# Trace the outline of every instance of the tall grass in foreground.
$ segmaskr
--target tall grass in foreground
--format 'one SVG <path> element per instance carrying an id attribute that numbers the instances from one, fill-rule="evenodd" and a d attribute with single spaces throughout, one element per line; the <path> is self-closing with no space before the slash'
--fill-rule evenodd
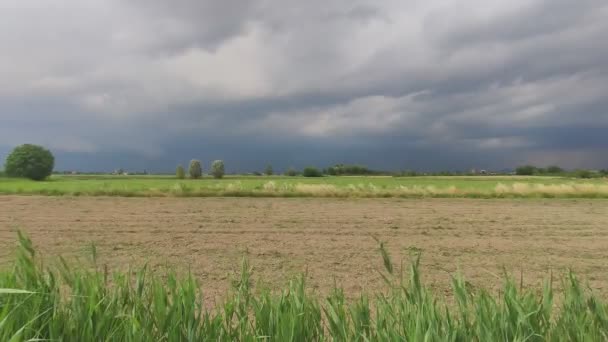
<path id="1" fill-rule="evenodd" d="M 30 240 L 19 234 L 20 244 L 12 270 L 0 271 L 0 341 L 323 341 L 599 341 L 608 339 L 608 322 L 607 305 L 583 289 L 572 273 L 563 278 L 564 293 L 557 306 L 550 281 L 541 293 L 522 289 L 506 276 L 501 296 L 495 296 L 482 289 L 474 289 L 461 277 L 453 277 L 454 304 L 445 305 L 443 300 L 433 295 L 422 282 L 417 261 L 410 264 L 408 272 L 397 274 L 388 254 L 381 244 L 381 252 L 386 270 L 382 273 L 387 285 L 387 291 L 348 302 L 342 290 L 337 288 L 324 300 L 308 291 L 303 276 L 292 280 L 281 292 L 253 291 L 250 267 L 244 261 L 240 276 L 222 302 L 210 310 L 205 309 L 198 282 L 191 276 L 181 278 L 171 275 L 162 281 L 144 268 L 134 273 L 115 274 L 111 277 L 102 269 L 71 268 L 64 262 L 52 269 L 44 267 L 36 257 Z"/>

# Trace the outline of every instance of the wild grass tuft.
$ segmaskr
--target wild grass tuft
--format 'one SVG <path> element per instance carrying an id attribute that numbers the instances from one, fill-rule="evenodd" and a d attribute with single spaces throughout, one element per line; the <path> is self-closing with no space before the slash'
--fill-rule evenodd
<path id="1" fill-rule="evenodd" d="M 308 290 L 303 276 L 293 278 L 282 291 L 253 291 L 252 271 L 245 259 L 242 264 L 241 272 L 223 301 L 212 309 L 204 303 L 200 285 L 193 276 L 179 277 L 172 274 L 162 280 L 145 267 L 136 272 L 117 273 L 110 277 L 105 269 L 97 265 L 95 248 L 91 248 L 93 268 L 72 267 L 65 261 L 54 267 L 43 267 L 29 238 L 19 234 L 20 244 L 12 268 L 0 271 L 0 341 L 325 341 L 608 341 L 608 305 L 583 287 L 572 273 L 564 277 L 560 305 L 555 302 L 552 281 L 548 281 L 541 293 L 523 288 L 507 276 L 500 296 L 472 286 L 460 275 L 452 278 L 454 303 L 446 305 L 443 299 L 433 294 L 423 283 L 417 255 L 407 270 L 395 268 L 385 245 L 380 242 L 380 250 L 385 270 L 381 272 L 387 281 L 387 292 L 361 296 L 357 300 L 347 301 L 342 289 L 337 286 L 325 300 Z"/>

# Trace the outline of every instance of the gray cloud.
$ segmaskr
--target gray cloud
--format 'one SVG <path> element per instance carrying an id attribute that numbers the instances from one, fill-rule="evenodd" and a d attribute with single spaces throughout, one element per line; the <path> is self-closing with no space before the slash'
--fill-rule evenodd
<path id="1" fill-rule="evenodd" d="M 59 156 L 58 167 L 88 169 L 117 167 L 172 169 L 175 163 L 195 156 L 227 159 L 235 169 L 244 170 L 261 167 L 269 160 L 281 167 L 338 162 L 362 162 L 385 168 L 423 168 L 450 169 L 477 166 L 500 168 L 526 162 L 553 162 L 569 167 L 608 167 L 604 154 L 608 141 L 600 132 L 608 128 L 608 61 L 608 46 L 601 43 L 608 33 L 608 5 L 602 0 L 483 1 L 479 0 L 427 1 L 368 0 L 348 1 L 207 1 L 109 0 L 105 2 L 65 0 L 49 2 L 8 0 L 0 4 L 0 75 L 0 152 L 25 141 L 49 145 Z"/>

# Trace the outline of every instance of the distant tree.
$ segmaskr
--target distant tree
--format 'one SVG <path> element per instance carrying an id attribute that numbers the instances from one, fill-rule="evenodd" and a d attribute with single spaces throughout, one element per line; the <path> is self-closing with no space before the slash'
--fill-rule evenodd
<path id="1" fill-rule="evenodd" d="M 414 177 L 419 176 L 418 172 L 413 170 L 406 170 L 401 172 L 401 176 L 408 177 Z"/>
<path id="2" fill-rule="evenodd" d="M 364 166 L 358 165 L 352 165 L 338 164 L 324 170 L 324 173 L 330 175 L 367 175 L 375 173 L 375 172 L 371 170 Z"/>
<path id="3" fill-rule="evenodd" d="M 578 178 L 589 179 L 594 177 L 594 175 L 591 171 L 582 169 L 578 170 L 577 169 L 574 173 L 574 176 Z"/>
<path id="4" fill-rule="evenodd" d="M 536 167 L 535 167 L 531 165 L 523 165 L 525 166 L 520 166 L 516 168 L 516 175 L 534 175 L 536 172 Z"/>
<path id="5" fill-rule="evenodd" d="M 182 165 L 178 165 L 176 169 L 176 177 L 179 179 L 184 179 L 185 177 L 185 170 Z"/>
<path id="6" fill-rule="evenodd" d="M 265 169 L 264 173 L 268 176 L 274 175 L 273 174 L 273 169 L 271 165 L 269 164 L 268 164 Z"/>
<path id="7" fill-rule="evenodd" d="M 221 160 L 214 160 L 211 166 L 211 174 L 212 174 L 214 178 L 219 179 L 224 177 L 225 171 L 224 162 Z"/>
<path id="8" fill-rule="evenodd" d="M 305 169 L 304 167 L 303 173 L 302 173 L 304 177 L 322 177 L 322 174 L 320 170 L 315 167 L 306 167 Z"/>
<path id="9" fill-rule="evenodd" d="M 286 171 L 285 175 L 290 176 L 297 176 L 297 170 L 292 167 L 291 167 Z"/>
<path id="10" fill-rule="evenodd" d="M 193 160 L 190 162 L 189 169 L 189 174 L 192 179 L 198 179 L 202 177 L 202 165 L 200 161 L 198 160 Z"/>
<path id="11" fill-rule="evenodd" d="M 258 176 L 262 176 L 262 173 L 258 171 L 254 171 L 253 174 L 253 175 Z"/>
<path id="12" fill-rule="evenodd" d="M 13 177 L 23 177 L 38 181 L 43 180 L 52 174 L 54 166 L 54 157 L 51 152 L 43 147 L 29 144 L 25 144 L 15 148 L 7 158 L 5 164 L 5 171 L 8 176 Z"/>
<path id="13" fill-rule="evenodd" d="M 546 168 L 547 172 L 547 173 L 552 174 L 559 174 L 564 172 L 564 171 L 561 167 L 557 166 L 550 166 Z"/>

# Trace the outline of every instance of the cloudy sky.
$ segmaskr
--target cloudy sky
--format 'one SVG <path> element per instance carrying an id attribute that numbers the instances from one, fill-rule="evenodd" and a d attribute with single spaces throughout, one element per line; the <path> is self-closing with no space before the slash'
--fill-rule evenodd
<path id="1" fill-rule="evenodd" d="M 166 171 L 195 157 L 202 160 L 225 159 L 229 171 L 252 171 L 272 162 L 276 169 L 338 163 L 361 163 L 379 169 L 434 169 L 505 168 L 529 162 L 540 165 L 557 164 L 567 167 L 608 168 L 608 1 L 599 0 L 171 0 L 1 0 L 0 5 L 0 153 L 2 159 L 12 147 L 25 142 L 47 145 L 56 155 L 58 169 L 111 170 L 117 167 Z"/>

